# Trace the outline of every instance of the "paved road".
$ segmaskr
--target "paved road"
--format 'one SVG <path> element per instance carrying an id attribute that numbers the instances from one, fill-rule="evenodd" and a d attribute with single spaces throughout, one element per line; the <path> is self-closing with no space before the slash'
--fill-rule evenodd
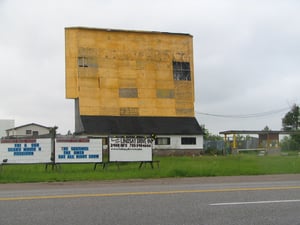
<path id="1" fill-rule="evenodd" d="M 273 176 L 227 177 L 143 180 L 104 182 L 86 182 L 22 184 L 0 184 L 0 224 L 17 225 L 15 224 L 30 225 L 40 224 L 47 225 L 55 225 L 59 224 L 68 225 L 124 224 L 137 225 L 146 224 L 183 225 L 210 224 L 214 225 L 225 224 L 257 224 L 261 225 L 274 224 L 300 224 L 300 175 L 279 175 Z"/>

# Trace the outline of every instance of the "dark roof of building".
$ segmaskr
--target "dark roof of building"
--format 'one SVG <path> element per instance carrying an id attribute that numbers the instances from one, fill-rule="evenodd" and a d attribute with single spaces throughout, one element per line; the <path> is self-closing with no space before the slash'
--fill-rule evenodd
<path id="1" fill-rule="evenodd" d="M 50 130 L 52 128 L 50 127 L 45 126 L 38 124 L 34 123 L 31 123 L 27 124 L 16 127 L 5 130 L 7 131 L 16 130 L 21 128 L 31 126 L 35 126 L 43 128 Z"/>
<path id="2" fill-rule="evenodd" d="M 81 116 L 81 119 L 84 131 L 81 133 L 90 134 L 95 134 L 102 135 L 100 134 L 111 135 L 132 135 L 141 134 L 170 135 L 199 135 L 203 134 L 203 130 L 197 122 L 196 118 L 192 117 L 141 117 L 107 116 Z"/>

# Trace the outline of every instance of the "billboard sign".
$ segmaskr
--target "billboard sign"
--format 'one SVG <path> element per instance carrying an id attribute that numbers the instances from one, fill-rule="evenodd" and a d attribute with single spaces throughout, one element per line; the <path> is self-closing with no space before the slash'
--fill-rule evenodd
<path id="1" fill-rule="evenodd" d="M 0 160 L 4 162 L 4 161 L 8 163 L 15 164 L 47 163 L 51 162 L 51 138 L 46 138 L 44 139 L 1 139 L 0 146 Z"/>
<path id="2" fill-rule="evenodd" d="M 55 150 L 55 162 L 58 163 L 93 163 L 102 162 L 102 139 L 88 138 L 66 138 L 64 139 L 56 139 Z"/>
<path id="3" fill-rule="evenodd" d="M 113 162 L 114 161 L 124 161 L 128 162 L 139 161 L 152 161 L 152 139 L 151 137 L 133 136 L 125 136 L 123 137 L 110 137 L 109 140 L 109 161 Z"/>

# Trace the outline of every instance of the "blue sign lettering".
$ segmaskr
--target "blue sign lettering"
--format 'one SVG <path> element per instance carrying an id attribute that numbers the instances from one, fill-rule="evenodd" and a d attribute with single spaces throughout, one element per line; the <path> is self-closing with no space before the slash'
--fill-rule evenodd
<path id="1" fill-rule="evenodd" d="M 31 143 L 30 145 L 25 143 L 23 144 L 19 143 L 15 143 L 14 145 L 13 143 L 13 147 L 9 147 L 7 148 L 7 152 L 12 152 L 13 154 L 13 156 L 33 156 L 35 151 L 42 151 L 42 148 L 41 148 L 39 143 Z"/>

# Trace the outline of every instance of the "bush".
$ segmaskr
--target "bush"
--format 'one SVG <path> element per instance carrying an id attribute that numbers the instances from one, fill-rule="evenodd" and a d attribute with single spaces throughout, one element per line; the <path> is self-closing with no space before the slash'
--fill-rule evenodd
<path id="1" fill-rule="evenodd" d="M 281 142 L 280 141 L 281 149 L 284 151 L 293 151 L 300 150 L 300 144 L 292 138 L 290 136 L 286 136 L 286 138 L 285 136 Z"/>

